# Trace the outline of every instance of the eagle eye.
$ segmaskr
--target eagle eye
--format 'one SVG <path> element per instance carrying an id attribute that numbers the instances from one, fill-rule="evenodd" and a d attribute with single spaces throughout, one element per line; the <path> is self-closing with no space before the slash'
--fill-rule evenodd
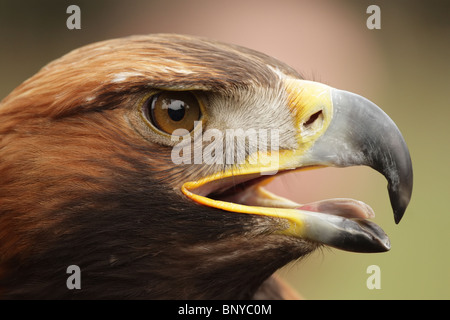
<path id="1" fill-rule="evenodd" d="M 199 101 L 193 93 L 189 92 L 163 91 L 152 96 L 145 102 L 143 111 L 146 118 L 159 130 L 170 135 L 177 129 L 184 129 L 190 132 L 194 129 L 195 121 L 199 121 L 201 117 L 201 110 Z"/>

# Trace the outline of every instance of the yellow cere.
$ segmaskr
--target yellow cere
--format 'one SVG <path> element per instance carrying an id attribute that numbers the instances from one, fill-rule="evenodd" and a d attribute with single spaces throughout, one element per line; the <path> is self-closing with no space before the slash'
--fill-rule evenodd
<path id="1" fill-rule="evenodd" d="M 288 78 L 284 80 L 286 91 L 288 95 L 288 105 L 294 115 L 296 126 L 300 129 L 300 133 L 298 136 L 298 141 L 302 148 L 302 149 L 306 149 L 322 134 L 326 131 L 332 118 L 333 113 L 333 109 L 331 97 L 331 92 L 332 88 L 323 84 L 311 81 Z M 321 111 L 322 113 L 320 126 L 316 126 L 313 130 L 306 130 L 303 124 L 313 115 Z"/>

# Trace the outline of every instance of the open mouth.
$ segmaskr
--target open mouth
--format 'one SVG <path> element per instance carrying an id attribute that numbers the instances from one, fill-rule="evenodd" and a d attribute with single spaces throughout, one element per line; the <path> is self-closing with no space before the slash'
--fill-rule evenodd
<path id="1" fill-rule="evenodd" d="M 214 191 L 207 193 L 206 196 L 211 199 L 250 206 L 276 208 L 297 209 L 312 212 L 321 212 L 347 218 L 358 218 L 367 219 L 374 218 L 375 215 L 371 207 L 363 202 L 357 200 L 345 198 L 337 198 L 329 199 L 303 204 L 298 203 L 277 195 L 265 189 L 265 186 L 271 182 L 276 176 L 270 177 L 265 176 L 257 177 L 252 175 L 242 177 L 225 179 L 223 187 L 219 189 L 214 190 L 214 182 L 203 185 L 207 188 L 213 188 Z M 284 171 L 278 175 L 288 173 L 288 171 Z M 201 192 L 202 186 L 197 191 Z"/>
<path id="2" fill-rule="evenodd" d="M 380 227 L 367 219 L 374 218 L 374 213 L 372 208 L 363 202 L 353 199 L 337 198 L 302 204 L 298 203 L 277 195 L 265 189 L 265 186 L 277 176 L 306 168 L 298 168 L 299 169 L 282 171 L 273 176 L 262 175 L 257 173 L 234 175 L 223 177 L 214 176 L 198 181 L 185 183 L 182 188 L 183 193 L 193 201 L 200 204 L 231 212 L 261 215 L 274 218 L 285 219 L 289 221 L 289 227 L 281 232 L 286 235 L 295 236 L 334 247 L 344 250 L 358 252 L 381 252 L 390 250 L 390 242 L 388 237 Z"/>
<path id="3" fill-rule="evenodd" d="M 377 225 L 369 220 L 375 216 L 373 210 L 363 202 L 351 199 L 331 199 L 303 204 L 297 203 L 272 193 L 263 187 L 275 176 L 267 174 L 283 174 L 294 171 L 325 167 L 367 166 L 381 173 L 388 181 L 388 191 L 395 222 L 399 223 L 409 203 L 412 194 L 413 178 L 412 164 L 407 145 L 395 123 L 377 105 L 362 97 L 351 93 L 308 81 L 288 79 L 286 83 L 286 90 L 289 94 L 289 105 L 292 111 L 295 122 L 293 126 L 297 140 L 297 145 L 262 154 L 270 160 L 255 164 L 247 163 L 194 181 L 186 182 L 182 185 L 182 192 L 190 199 L 199 204 L 230 212 L 260 215 L 276 219 L 283 219 L 288 222 L 287 227 L 279 232 L 286 236 L 291 236 L 353 252 L 382 252 L 390 249 L 390 241 L 384 231 Z M 249 160 L 256 154 L 248 154 Z M 270 162 L 269 166 L 261 165 L 266 162 Z"/>

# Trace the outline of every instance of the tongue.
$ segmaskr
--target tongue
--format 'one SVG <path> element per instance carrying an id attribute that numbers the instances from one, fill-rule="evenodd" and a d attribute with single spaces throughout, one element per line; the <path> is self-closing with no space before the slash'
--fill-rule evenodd
<path id="1" fill-rule="evenodd" d="M 320 212 L 330 214 L 347 218 L 359 218 L 364 219 L 373 218 L 375 215 L 373 209 L 369 206 L 363 202 L 356 200 L 352 199 L 338 198 L 334 198 L 305 204 L 297 209 L 314 212 Z"/>

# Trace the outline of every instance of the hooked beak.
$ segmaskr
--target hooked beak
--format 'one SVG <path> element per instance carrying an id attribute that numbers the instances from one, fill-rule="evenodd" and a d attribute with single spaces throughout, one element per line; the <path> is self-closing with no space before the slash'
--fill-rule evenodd
<path id="1" fill-rule="evenodd" d="M 190 181 L 183 184 L 182 191 L 186 196 L 197 203 L 232 212 L 262 215 L 289 220 L 289 227 L 279 231 L 281 234 L 298 237 L 344 250 L 358 252 L 382 252 L 390 249 L 390 240 L 380 227 L 367 219 L 373 217 L 373 210 L 362 202 L 350 199 L 332 199 L 304 205 L 299 204 L 273 194 L 263 188 L 269 179 L 261 179 L 261 175 L 271 171 L 282 172 L 307 168 L 328 166 L 343 167 L 364 165 L 372 168 L 384 175 L 388 182 L 388 189 L 395 222 L 399 223 L 407 207 L 411 197 L 413 181 L 412 164 L 407 146 L 397 126 L 378 106 L 361 96 L 314 82 L 294 79 L 285 79 L 285 85 L 288 99 L 288 106 L 292 112 L 297 132 L 298 149 L 292 150 L 280 150 L 266 155 L 271 158 L 276 157 L 277 161 L 268 166 L 259 164 L 249 164 L 212 175 L 196 181 Z"/>
<path id="2" fill-rule="evenodd" d="M 356 94 L 332 88 L 331 92 L 333 107 L 333 120 L 324 135 L 320 137 L 308 152 L 307 159 L 311 164 L 318 165 L 344 167 L 362 165 L 369 166 L 384 175 L 388 182 L 388 190 L 394 214 L 394 220 L 398 224 L 403 216 L 411 198 L 413 182 L 412 164 L 407 146 L 398 128 L 385 112 L 370 101 Z"/>

